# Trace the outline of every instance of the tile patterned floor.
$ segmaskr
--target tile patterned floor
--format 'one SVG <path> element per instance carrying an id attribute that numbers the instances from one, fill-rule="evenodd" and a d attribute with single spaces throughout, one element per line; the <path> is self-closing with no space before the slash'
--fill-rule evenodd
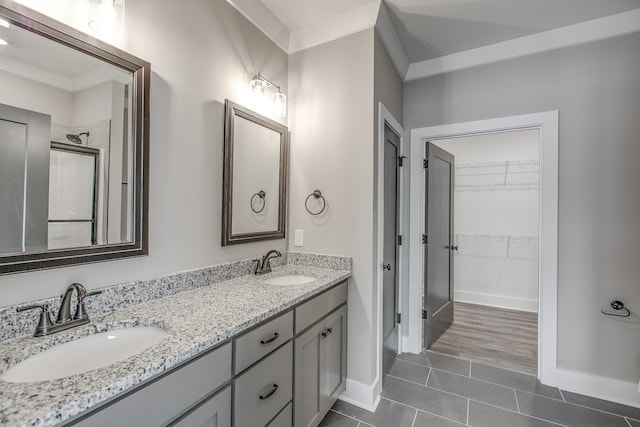
<path id="1" fill-rule="evenodd" d="M 540 427 L 555 426 L 578 427 L 640 427 L 640 409 L 588 397 L 540 384 L 534 376 L 493 367 L 425 350 L 421 355 L 401 354 L 395 361 L 389 375 L 384 378 L 382 397 L 376 411 L 372 413 L 338 400 L 329 413 L 321 423 L 320 427 L 453 427 L 465 426 L 482 427 Z"/>

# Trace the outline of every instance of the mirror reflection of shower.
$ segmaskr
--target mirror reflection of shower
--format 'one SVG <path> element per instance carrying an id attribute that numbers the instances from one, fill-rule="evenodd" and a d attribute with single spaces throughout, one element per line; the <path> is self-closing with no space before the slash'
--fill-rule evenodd
<path id="1" fill-rule="evenodd" d="M 84 135 L 86 136 L 88 141 L 88 139 L 90 135 L 90 132 L 88 131 L 77 134 L 66 134 L 67 139 L 72 142 L 79 145 L 82 145 L 83 143 L 82 139 L 80 137 Z"/>

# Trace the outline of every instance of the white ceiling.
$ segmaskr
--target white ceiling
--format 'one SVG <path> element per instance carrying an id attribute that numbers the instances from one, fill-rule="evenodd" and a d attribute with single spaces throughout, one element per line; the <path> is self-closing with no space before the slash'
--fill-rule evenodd
<path id="1" fill-rule="evenodd" d="M 392 21 L 411 63 L 464 51 L 583 22 L 640 8 L 640 0 L 387 0 Z"/>
<path id="2" fill-rule="evenodd" d="M 264 0 L 227 0 L 269 36 L 286 52 L 291 53 L 350 34 L 375 25 L 402 76 L 406 78 L 418 78 L 418 74 L 444 72 L 431 66 L 435 58 L 452 57 L 457 60 L 468 53 L 481 57 L 480 49 L 507 46 L 514 56 L 518 56 L 517 42 L 521 40 L 529 45 L 522 54 L 530 53 L 613 36 L 640 30 L 640 0 L 383 0 Z M 539 44 L 554 38 L 564 38 L 546 47 L 541 46 L 531 49 L 532 41 Z M 506 58 L 495 54 L 496 60 Z"/>
<path id="3" fill-rule="evenodd" d="M 7 42 L 7 46 L 0 46 L 0 70 L 8 72 L 36 81 L 68 91 L 77 91 L 110 80 L 116 80 L 124 83 L 128 82 L 130 78 L 128 73 L 91 56 L 81 53 L 76 50 L 26 30 L 16 25 L 10 25 L 9 28 L 0 27 L 0 37 Z"/>

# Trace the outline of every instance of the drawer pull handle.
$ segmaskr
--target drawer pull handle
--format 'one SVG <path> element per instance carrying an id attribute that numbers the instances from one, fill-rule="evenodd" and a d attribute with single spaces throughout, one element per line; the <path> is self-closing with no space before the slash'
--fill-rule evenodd
<path id="1" fill-rule="evenodd" d="M 277 390 L 279 386 L 277 384 L 273 384 L 273 386 L 271 390 L 264 394 L 259 396 L 260 401 L 261 400 L 265 400 L 272 396 Z"/>
<path id="2" fill-rule="evenodd" d="M 260 343 L 260 344 L 264 345 L 269 344 L 278 339 L 279 337 L 279 333 L 275 332 L 273 336 L 271 338 L 264 340 L 266 339 L 261 340 Z"/>

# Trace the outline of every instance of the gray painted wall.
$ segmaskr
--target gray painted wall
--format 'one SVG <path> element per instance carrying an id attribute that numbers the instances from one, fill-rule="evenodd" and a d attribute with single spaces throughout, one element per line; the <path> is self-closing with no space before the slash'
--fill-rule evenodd
<path id="1" fill-rule="evenodd" d="M 640 143 L 640 33 L 620 37 L 427 78 L 406 83 L 404 90 L 404 115 L 406 129 L 552 110 L 559 110 L 559 194 L 558 363 L 559 367 L 637 383 L 640 376 L 640 344 L 638 319 L 626 322 L 606 317 L 600 313 L 600 307 L 606 307 L 611 299 L 621 299 L 633 311 L 640 314 L 640 192 L 637 187 L 640 182 Z"/>
<path id="2" fill-rule="evenodd" d="M 374 69 L 373 29 L 369 29 L 292 54 L 289 58 L 289 124 L 290 134 L 289 249 L 295 251 L 353 256 L 353 278 L 349 280 L 348 328 L 348 379 L 368 386 L 373 382 L 375 363 L 375 291 L 372 281 L 373 179 L 373 134 L 374 122 L 372 114 Z M 328 202 L 323 215 L 312 216 L 305 210 L 304 199 L 315 189 L 320 189 Z M 294 232 L 297 228 L 304 231 L 304 247 L 294 247 Z"/>

